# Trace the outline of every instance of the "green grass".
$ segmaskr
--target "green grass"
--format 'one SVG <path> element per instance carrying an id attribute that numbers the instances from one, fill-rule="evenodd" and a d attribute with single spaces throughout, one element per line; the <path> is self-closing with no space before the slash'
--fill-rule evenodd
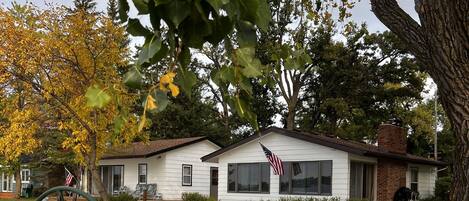
<path id="1" fill-rule="evenodd" d="M 18 201 L 16 200 L 23 201 L 35 201 L 35 198 L 28 198 L 14 199 L 1 199 L 0 197 L 0 201 Z"/>

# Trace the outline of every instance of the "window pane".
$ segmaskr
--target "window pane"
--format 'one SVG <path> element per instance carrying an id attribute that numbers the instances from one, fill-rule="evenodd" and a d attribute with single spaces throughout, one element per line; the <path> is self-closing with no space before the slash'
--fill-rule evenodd
<path id="1" fill-rule="evenodd" d="M 191 177 L 189 176 L 184 176 L 183 179 L 183 183 L 186 184 L 191 185 Z"/>
<path id="2" fill-rule="evenodd" d="M 188 176 L 192 175 L 191 174 L 191 167 L 189 166 L 184 166 L 183 171 L 183 175 Z"/>
<path id="3" fill-rule="evenodd" d="M 308 193 L 319 193 L 319 162 L 307 162 L 306 164 L 307 168 L 306 177 L 306 187 L 305 192 Z"/>
<path id="4" fill-rule="evenodd" d="M 238 174 L 237 172 L 238 178 L 237 177 L 238 187 L 238 191 L 242 192 L 243 191 L 259 191 L 260 176 L 259 173 L 260 173 L 259 168 L 259 164 L 238 164 Z"/>
<path id="5" fill-rule="evenodd" d="M 295 193 L 306 193 L 306 163 L 293 162 L 292 165 L 292 192 Z"/>
<path id="6" fill-rule="evenodd" d="M 418 182 L 418 169 L 416 168 L 411 168 L 411 181 L 414 182 Z"/>
<path id="7" fill-rule="evenodd" d="M 262 163 L 261 166 L 261 176 L 262 174 L 261 183 L 261 191 L 264 192 L 269 192 L 270 190 L 270 165 L 267 163 Z"/>
<path id="8" fill-rule="evenodd" d="M 283 163 L 284 169 L 284 175 L 280 176 L 280 193 L 289 193 L 290 177 L 291 171 L 290 166 L 291 166 L 289 162 L 285 162 Z"/>
<path id="9" fill-rule="evenodd" d="M 228 191 L 235 191 L 235 184 L 236 186 L 235 179 L 236 175 L 235 172 L 236 174 L 235 165 L 233 164 L 228 164 Z"/>
<path id="10" fill-rule="evenodd" d="M 321 164 L 321 192 L 322 194 L 326 193 L 327 194 L 331 194 L 332 188 L 331 190 L 332 176 L 332 161 L 322 161 Z"/>

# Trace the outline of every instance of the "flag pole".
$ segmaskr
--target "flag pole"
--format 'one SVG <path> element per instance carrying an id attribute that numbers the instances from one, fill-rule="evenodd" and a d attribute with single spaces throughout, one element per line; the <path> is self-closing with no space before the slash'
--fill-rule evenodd
<path id="1" fill-rule="evenodd" d="M 70 172 L 66 167 L 67 166 L 64 166 L 65 170 L 69 173 L 67 174 L 71 174 L 73 178 L 73 180 L 74 178 L 76 182 L 79 183 L 80 182 L 75 176 L 75 175 Z"/>

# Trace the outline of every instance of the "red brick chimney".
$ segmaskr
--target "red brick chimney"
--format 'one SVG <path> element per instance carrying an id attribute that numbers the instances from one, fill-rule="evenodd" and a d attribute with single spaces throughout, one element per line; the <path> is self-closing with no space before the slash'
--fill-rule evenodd
<path id="1" fill-rule="evenodd" d="M 405 154 L 407 149 L 407 139 L 406 130 L 399 125 L 394 124 L 390 123 L 384 123 L 379 126 L 378 131 L 378 146 L 387 150 L 394 153 Z"/>
<path id="2" fill-rule="evenodd" d="M 377 177 L 377 201 L 392 201 L 395 193 L 400 187 L 406 187 L 406 179 L 407 163 L 404 161 L 388 159 L 382 159 L 378 158 Z M 394 122 L 388 122 L 379 126 L 378 133 L 378 147 L 385 149 L 393 153 L 406 154 L 407 143 L 406 130 L 399 125 L 401 124 Z"/>

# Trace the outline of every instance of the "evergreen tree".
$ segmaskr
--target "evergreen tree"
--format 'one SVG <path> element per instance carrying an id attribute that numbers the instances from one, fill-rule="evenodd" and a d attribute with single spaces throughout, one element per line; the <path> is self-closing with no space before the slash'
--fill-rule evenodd
<path id="1" fill-rule="evenodd" d="M 93 0 L 74 0 L 74 9 L 73 7 L 72 11 L 82 10 L 87 13 L 95 13 L 96 6 L 96 2 Z"/>
<path id="2" fill-rule="evenodd" d="M 107 4 L 107 14 L 110 19 L 116 24 L 120 24 L 120 22 L 118 14 L 118 5 L 116 0 L 109 0 Z"/>

